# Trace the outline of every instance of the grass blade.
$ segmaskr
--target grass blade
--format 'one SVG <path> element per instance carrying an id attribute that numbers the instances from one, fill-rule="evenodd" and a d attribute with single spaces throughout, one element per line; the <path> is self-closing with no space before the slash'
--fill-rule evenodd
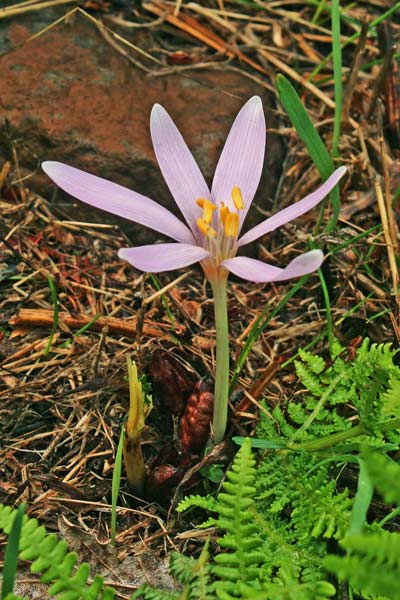
<path id="1" fill-rule="evenodd" d="M 280 100 L 288 115 L 299 136 L 306 146 L 312 160 L 319 172 L 322 178 L 327 179 L 334 170 L 334 164 L 319 134 L 311 120 L 296 90 L 289 80 L 283 74 L 278 74 L 276 78 L 276 86 Z"/>
<path id="2" fill-rule="evenodd" d="M 21 504 L 18 508 L 16 515 L 14 519 L 4 557 L 3 576 L 3 581 L 1 593 L 1 600 L 5 600 L 8 594 L 13 592 L 17 569 L 20 537 L 25 509 L 25 505 Z"/>
<path id="3" fill-rule="evenodd" d="M 353 505 L 350 524 L 349 535 L 357 535 L 361 533 L 366 522 L 367 512 L 371 502 L 373 494 L 373 484 L 369 474 L 364 460 L 359 457 L 356 457 L 360 468 L 359 473 L 357 490 Z"/>
<path id="4" fill-rule="evenodd" d="M 113 546 L 115 545 L 116 529 L 116 510 L 120 487 L 122 467 L 123 446 L 124 440 L 124 431 L 125 433 L 124 424 L 122 427 L 121 432 L 117 449 L 113 473 L 112 482 L 112 499 L 111 522 L 111 542 Z"/>
<path id="5" fill-rule="evenodd" d="M 287 113 L 300 138 L 306 146 L 312 160 L 320 174 L 322 179 L 326 180 L 334 170 L 334 164 L 319 134 L 311 120 L 301 100 L 294 87 L 287 78 L 279 73 L 276 78 L 276 86 L 281 102 Z M 331 220 L 327 227 L 327 232 L 331 232 L 337 222 L 340 206 L 338 185 L 329 193 L 333 208 L 333 215 Z"/>
<path id="6" fill-rule="evenodd" d="M 334 90 L 335 105 L 334 118 L 334 127 L 331 153 L 333 157 L 339 157 L 339 146 L 341 126 L 343 99 L 342 68 L 341 33 L 340 20 L 340 0 L 332 0 L 331 7 L 332 46 L 333 58 Z"/>
<path id="7" fill-rule="evenodd" d="M 320 1 L 314 14 L 311 22 L 314 24 L 317 24 L 320 16 L 325 9 L 326 9 L 327 0 L 320 0 Z"/>
<path id="8" fill-rule="evenodd" d="M 75 332 L 74 337 L 77 337 L 84 333 L 87 330 L 102 316 L 102 313 L 98 313 L 87 323 Z"/>
<path id="9" fill-rule="evenodd" d="M 58 303 L 57 293 L 55 285 L 51 277 L 47 275 L 47 279 L 50 290 L 52 300 L 53 304 L 53 323 L 49 337 L 49 339 L 45 349 L 44 350 L 44 356 L 47 356 L 51 348 L 54 336 L 57 330 L 58 326 L 58 316 L 59 312 Z"/>

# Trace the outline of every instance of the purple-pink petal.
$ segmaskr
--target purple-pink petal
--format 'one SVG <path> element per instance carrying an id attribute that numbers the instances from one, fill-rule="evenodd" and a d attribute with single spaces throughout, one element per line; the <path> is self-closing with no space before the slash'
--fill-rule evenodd
<path id="1" fill-rule="evenodd" d="M 296 278 L 312 272 L 316 270 L 321 266 L 323 259 L 323 253 L 319 250 L 312 250 L 297 257 L 290 262 L 287 267 L 283 269 L 272 266 L 258 260 L 246 257 L 236 257 L 223 261 L 222 265 L 231 272 L 239 277 L 250 281 L 262 283 L 284 281 L 292 278 Z"/>
<path id="2" fill-rule="evenodd" d="M 149 245 L 120 249 L 118 253 L 119 257 L 127 261 L 139 270 L 147 272 L 154 272 L 154 273 L 173 270 L 188 266 L 205 258 L 211 254 L 208 251 L 198 246 L 187 244 L 167 243 L 163 244 Z"/>
<path id="3" fill-rule="evenodd" d="M 240 187 L 246 208 L 240 213 L 241 225 L 252 202 L 260 180 L 264 161 L 266 137 L 266 130 L 264 114 L 261 100 L 258 96 L 254 96 L 245 104 L 236 117 L 224 146 L 216 169 L 211 190 L 212 198 L 215 203 L 225 202 L 229 208 L 234 210 L 231 195 L 233 187 Z"/>
<path id="4" fill-rule="evenodd" d="M 346 171 L 346 167 L 340 167 L 328 178 L 324 184 L 319 187 L 316 191 L 308 195 L 298 202 L 287 207 L 248 231 L 238 240 L 238 246 L 242 246 L 247 244 L 270 232 L 304 214 L 321 202 L 326 195 L 335 187 Z"/>
<path id="5" fill-rule="evenodd" d="M 201 198 L 210 199 L 210 191 L 196 162 L 186 144 L 181 134 L 164 108 L 156 103 L 151 111 L 150 127 L 154 150 L 162 173 L 172 195 L 196 238 L 200 239 L 200 234 L 196 225 L 196 219 L 202 214 L 196 203 L 196 199 Z"/>
<path id="6" fill-rule="evenodd" d="M 62 189 L 69 194 L 90 205 L 135 222 L 162 233 L 180 242 L 191 244 L 195 241 L 193 235 L 186 225 L 168 210 L 149 198 L 122 186 L 59 162 L 47 161 L 42 164 L 43 171 Z"/>

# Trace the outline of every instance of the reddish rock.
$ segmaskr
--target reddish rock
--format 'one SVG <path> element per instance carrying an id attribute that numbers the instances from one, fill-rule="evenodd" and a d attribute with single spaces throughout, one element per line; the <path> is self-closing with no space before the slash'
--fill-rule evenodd
<path id="1" fill-rule="evenodd" d="M 8 39 L 16 48 L 0 57 L 0 107 L 10 124 L 13 139 L 18 140 L 18 155 L 23 174 L 35 173 L 25 184 L 49 197 L 50 183 L 38 167 L 42 160 L 59 160 L 107 178 L 150 196 L 169 207 L 174 206 L 156 163 L 149 134 L 149 116 L 152 105 L 156 102 L 163 104 L 177 123 L 206 176 L 210 180 L 225 138 L 233 118 L 245 100 L 255 94 L 262 95 L 269 126 L 274 125 L 267 106 L 271 101 L 264 89 L 239 74 L 227 71 L 194 71 L 183 76 L 173 75 L 154 77 L 132 65 L 106 42 L 93 25 L 78 14 L 70 23 L 63 22 L 37 38 L 19 46 L 31 33 L 30 29 L 15 22 L 7 26 Z M 266 210 L 277 183 L 276 172 L 281 161 L 281 146 L 275 136 L 270 135 L 265 171 L 266 175 L 259 190 L 258 201 Z M 114 218 L 79 203 L 79 209 L 67 203 L 67 210 L 72 217 L 111 222 Z M 137 244 L 161 237 L 141 227 L 130 226 Z M 11 158 L 5 129 L 0 134 L 0 158 Z M 253 212 L 253 221 L 261 218 Z M 142 61 L 140 54 L 134 57 Z"/>

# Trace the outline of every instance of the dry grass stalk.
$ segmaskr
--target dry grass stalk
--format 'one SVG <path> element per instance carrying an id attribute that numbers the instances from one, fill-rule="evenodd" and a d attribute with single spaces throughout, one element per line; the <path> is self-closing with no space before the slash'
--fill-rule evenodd
<path id="1" fill-rule="evenodd" d="M 60 312 L 58 316 L 60 327 L 64 326 L 71 330 L 81 329 L 91 323 L 89 328 L 95 331 L 102 331 L 106 326 L 111 333 L 133 338 L 136 336 L 136 320 L 133 319 L 128 322 L 120 319 L 109 317 L 101 317 L 96 319 L 96 315 L 71 315 L 67 313 Z M 50 310 L 40 309 L 21 309 L 18 313 L 11 318 L 9 322 L 12 327 L 27 327 L 31 328 L 36 327 L 52 327 L 54 322 L 54 312 Z M 169 325 L 162 324 L 154 325 L 145 323 L 143 326 L 143 334 L 154 337 L 164 336 L 169 329 Z M 179 331 L 183 332 L 182 327 Z"/>
<path id="2" fill-rule="evenodd" d="M 29 12 L 35 12 L 47 8 L 59 6 L 67 4 L 78 3 L 79 0 L 46 0 L 41 2 L 36 0 L 32 1 L 27 1 L 5 7 L 0 9 L 0 19 L 13 17 L 17 15 L 23 14 Z"/>
<path id="3" fill-rule="evenodd" d="M 349 74 L 348 74 L 343 93 L 342 122 L 349 125 L 350 117 L 350 112 L 351 104 L 355 88 L 361 65 L 361 63 L 365 49 L 367 38 L 369 22 L 363 21 L 359 39 L 357 44 Z"/>

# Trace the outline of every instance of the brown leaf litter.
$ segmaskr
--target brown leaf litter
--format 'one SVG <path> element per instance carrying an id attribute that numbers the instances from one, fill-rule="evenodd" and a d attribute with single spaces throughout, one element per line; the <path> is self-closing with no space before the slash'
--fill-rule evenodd
<path id="1" fill-rule="evenodd" d="M 213 310 L 210 293 L 197 266 L 171 285 L 172 274 L 162 274 L 153 279 L 117 259 L 117 250 L 130 241 L 117 227 L 66 220 L 62 206 L 38 194 L 27 179 L 20 180 L 17 146 L 0 167 L 0 436 L 0 500 L 12 504 L 27 502 L 29 514 L 65 537 L 76 534 L 83 558 L 103 556 L 103 569 L 122 598 L 128 597 L 138 582 L 125 578 L 114 559 L 140 561 L 148 578 L 158 569 L 148 563 L 149 552 L 158 557 L 185 546 L 187 553 L 197 553 L 202 539 L 182 521 L 177 522 L 167 509 L 192 485 L 200 485 L 199 469 L 209 460 L 228 464 L 230 447 L 217 448 L 211 458 L 201 456 L 200 445 L 180 437 L 180 420 L 192 427 L 197 418 L 184 418 L 187 403 L 197 411 L 201 394 L 209 411 L 208 382 L 212 381 L 215 364 Z M 397 286 L 398 208 L 391 203 L 398 184 L 398 148 L 395 143 L 397 102 L 390 72 L 383 73 L 382 99 L 367 119 L 381 67 L 360 70 L 363 65 L 382 56 L 382 51 L 368 35 L 351 43 L 352 22 L 343 31 L 344 76 L 347 82 L 347 115 L 340 146 L 341 162 L 349 167 L 341 192 L 342 206 L 338 230 L 328 236 L 315 228 L 317 211 L 270 235 L 256 248 L 262 259 L 281 265 L 305 248 L 311 231 L 327 256 L 322 269 L 329 295 L 334 332 L 350 352 L 359 336 L 368 336 L 375 342 L 400 341 Z M 148 2 L 130 16 L 114 14 L 101 2 L 89 18 L 108 30 L 119 27 L 117 42 L 130 57 L 134 51 L 126 40 L 130 27 L 146 26 L 154 37 L 153 66 L 145 65 L 155 77 L 167 78 L 171 73 L 190 78 L 200 69 L 235 69 L 272 90 L 274 75 L 279 71 L 293 78 L 319 132 L 330 146 L 334 103 L 330 63 L 313 79 L 310 74 L 330 49 L 330 29 L 312 22 L 313 6 L 261 1 L 259 10 L 221 1 L 217 3 Z M 314 274 L 271 322 L 252 347 L 231 398 L 231 433 L 246 435 L 254 431 L 260 409 L 268 413 L 278 403 L 284 406 L 294 399 L 298 387 L 292 363 L 298 349 L 312 342 L 320 352 L 325 350 L 326 310 L 318 277 Z M 176 477 L 177 492 L 167 487 L 156 502 L 133 498 L 123 480 L 119 502 L 116 552 L 103 554 L 110 540 L 110 494 L 116 447 L 128 404 L 126 357 L 130 355 L 154 382 L 155 407 L 144 432 L 144 453 L 155 474 L 163 484 L 166 471 Z M 264 216 L 312 191 L 319 179 L 302 144 L 277 102 L 279 125 L 274 131 L 287 146 L 276 194 L 254 208 Z M 229 296 L 232 369 L 260 312 L 273 310 L 293 284 L 259 286 L 231 278 Z M 389 7 L 383 0 L 348 8 L 348 16 L 365 17 L 367 12 Z M 10 18 L 18 19 L 29 3 L 4 8 Z M 183 64 L 170 58 L 179 51 L 197 59 Z M 45 10 L 44 3 L 36 2 L 28 10 Z M 398 36 L 398 25 L 391 24 L 393 37 Z M 389 122 L 392 146 L 385 133 Z M 182 460 L 182 439 L 188 453 Z M 56 307 L 49 280 L 56 290 Z M 173 368 L 164 358 L 173 357 Z"/>

